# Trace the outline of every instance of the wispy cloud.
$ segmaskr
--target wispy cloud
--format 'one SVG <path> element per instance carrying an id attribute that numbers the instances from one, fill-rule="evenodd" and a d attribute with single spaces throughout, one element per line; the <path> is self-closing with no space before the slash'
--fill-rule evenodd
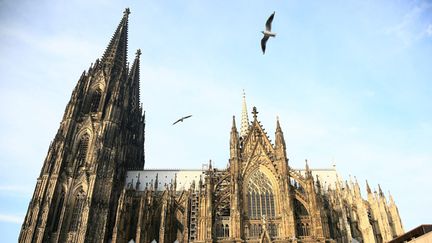
<path id="1" fill-rule="evenodd" d="M 428 2 L 420 2 L 407 11 L 405 15 L 403 16 L 401 21 L 397 24 L 393 26 L 388 28 L 385 32 L 387 34 L 393 35 L 401 41 L 406 46 L 410 46 L 415 42 L 425 37 L 426 33 L 429 37 L 432 33 L 432 27 L 430 23 L 426 28 L 426 32 L 422 20 L 422 16 L 432 10 L 432 3 Z"/>
<path id="2" fill-rule="evenodd" d="M 4 222 L 17 224 L 21 224 L 23 222 L 24 216 L 18 215 L 13 215 L 0 213 L 0 222 Z"/>

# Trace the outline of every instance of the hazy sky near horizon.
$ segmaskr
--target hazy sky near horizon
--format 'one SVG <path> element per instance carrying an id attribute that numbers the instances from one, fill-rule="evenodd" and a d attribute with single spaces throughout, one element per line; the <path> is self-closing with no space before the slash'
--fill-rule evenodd
<path id="1" fill-rule="evenodd" d="M 225 167 L 228 161 L 231 118 L 234 114 L 240 124 L 242 88 L 246 91 L 249 113 L 255 105 L 259 112 L 258 117 L 273 140 L 276 120 L 279 115 L 286 142 L 291 167 L 302 168 L 306 158 L 312 168 L 327 168 L 334 164 L 345 180 L 355 175 L 364 190 L 365 179 L 376 189 L 379 183 L 385 192 L 390 191 L 395 199 L 406 231 L 422 223 L 432 223 L 432 213 L 429 209 L 432 204 L 432 110 L 431 106 L 432 82 L 432 1 L 362 1 L 358 0 L 336 1 L 200 1 L 112 1 L 108 0 L 86 1 L 60 1 L 0 0 L 0 232 L 5 243 L 16 241 L 25 213 L 50 142 L 54 136 L 73 88 L 82 72 L 101 56 L 121 18 L 124 7 L 130 7 L 129 28 L 129 61 L 133 60 L 136 49 L 141 48 L 141 97 L 146 113 L 146 168 L 199 168 L 210 159 L 219 167 Z M 261 32 L 267 17 L 276 10 L 273 29 L 277 36 L 269 40 L 265 56 L 260 49 Z M 177 118 L 189 114 L 194 116 L 176 127 L 171 125 Z"/>

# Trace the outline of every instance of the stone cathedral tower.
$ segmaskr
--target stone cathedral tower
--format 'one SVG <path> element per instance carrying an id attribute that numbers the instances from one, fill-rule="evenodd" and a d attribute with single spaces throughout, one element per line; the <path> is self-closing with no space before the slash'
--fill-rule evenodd
<path id="1" fill-rule="evenodd" d="M 68 104 L 56 135 L 50 146 L 25 218 L 19 238 L 19 242 L 106 242 L 110 239 L 114 225 L 116 209 L 120 194 L 124 186 L 126 170 L 134 168 L 144 168 L 144 117 L 139 95 L 139 49 L 130 70 L 127 63 L 128 19 L 130 11 L 126 8 L 122 19 L 101 59 L 96 61 L 79 79 Z"/>

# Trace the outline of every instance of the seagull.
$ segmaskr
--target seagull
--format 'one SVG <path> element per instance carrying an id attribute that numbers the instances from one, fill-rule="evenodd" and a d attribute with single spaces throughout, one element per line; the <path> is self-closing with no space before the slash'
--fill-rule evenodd
<path id="1" fill-rule="evenodd" d="M 179 122 L 183 122 L 185 118 L 186 119 L 189 118 L 193 115 L 189 115 L 184 117 L 183 117 L 174 122 L 172 125 L 174 125 Z"/>
<path id="2" fill-rule="evenodd" d="M 261 41 L 261 46 L 263 53 L 264 54 L 265 54 L 266 44 L 270 36 L 271 37 L 275 37 L 276 35 L 276 33 L 271 32 L 271 25 L 274 18 L 275 12 L 273 12 L 268 19 L 265 25 L 266 26 L 266 30 L 265 31 L 261 31 L 264 35 Z"/>

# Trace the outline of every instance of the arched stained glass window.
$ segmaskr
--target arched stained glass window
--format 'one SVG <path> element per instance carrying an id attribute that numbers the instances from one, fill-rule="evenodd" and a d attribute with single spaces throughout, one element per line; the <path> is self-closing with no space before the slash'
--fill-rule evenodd
<path id="1" fill-rule="evenodd" d="M 264 215 L 268 218 L 275 218 L 275 204 L 272 185 L 269 180 L 261 171 L 257 170 L 257 171 L 253 173 L 249 179 L 248 186 L 247 201 L 249 217 L 252 219 L 261 219 Z"/>

